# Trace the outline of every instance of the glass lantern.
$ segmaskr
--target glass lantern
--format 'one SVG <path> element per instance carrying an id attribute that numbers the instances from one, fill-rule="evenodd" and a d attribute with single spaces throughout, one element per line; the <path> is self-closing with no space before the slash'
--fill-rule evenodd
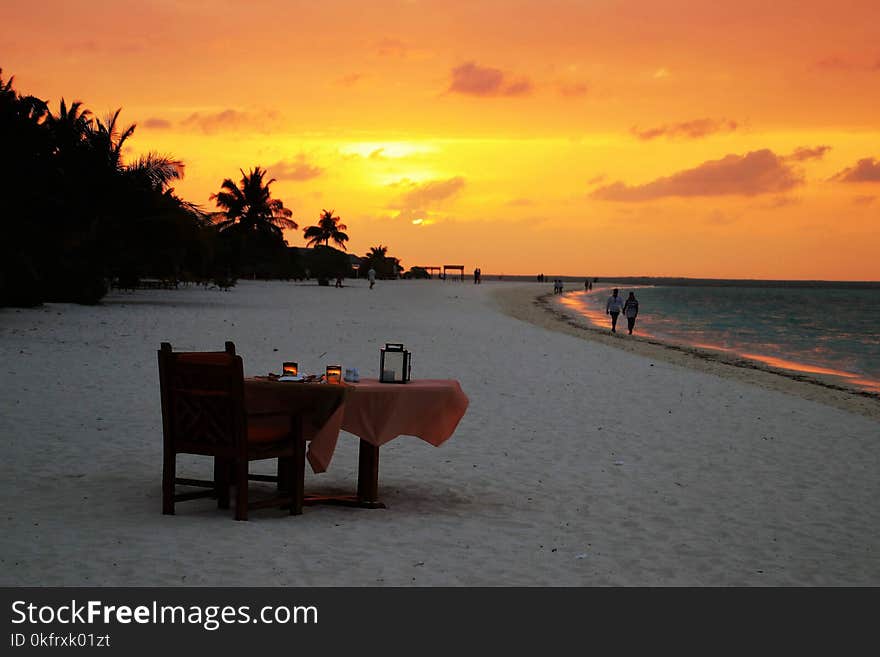
<path id="1" fill-rule="evenodd" d="M 342 367 L 339 365 L 328 365 L 326 368 L 326 380 L 328 384 L 342 384 Z"/>
<path id="2" fill-rule="evenodd" d="M 411 353 L 405 349 L 403 344 L 397 343 L 386 343 L 385 347 L 380 350 L 380 382 L 387 383 L 405 383 L 410 381 L 411 373 Z"/>
<path id="3" fill-rule="evenodd" d="M 294 362 L 283 362 L 283 376 L 289 376 L 294 377 L 298 376 L 298 363 Z"/>

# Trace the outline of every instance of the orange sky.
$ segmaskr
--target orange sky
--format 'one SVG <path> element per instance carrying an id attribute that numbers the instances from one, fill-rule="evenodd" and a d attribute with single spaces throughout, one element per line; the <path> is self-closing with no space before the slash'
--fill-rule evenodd
<path id="1" fill-rule="evenodd" d="M 322 208 L 334 209 L 349 227 L 352 253 L 382 243 L 407 266 L 458 263 L 489 273 L 880 280 L 880 4 L 875 0 L 718 2 L 575 0 L 405 0 L 359 1 L 97 0 L 87 6 L 53 0 L 38 3 L 5 0 L 0 28 L 0 65 L 20 90 L 52 101 L 78 99 L 100 115 L 121 105 L 125 121 L 138 123 L 130 155 L 152 149 L 186 161 L 186 177 L 176 191 L 207 208 L 224 177 L 240 178 L 239 168 L 266 167 L 277 181 L 272 187 L 302 227 L 314 222 Z M 288 243 L 303 246 L 301 232 L 290 232 Z"/>

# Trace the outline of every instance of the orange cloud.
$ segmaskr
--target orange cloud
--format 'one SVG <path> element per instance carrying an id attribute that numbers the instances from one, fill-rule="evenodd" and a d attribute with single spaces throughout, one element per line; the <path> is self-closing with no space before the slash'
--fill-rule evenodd
<path id="1" fill-rule="evenodd" d="M 418 206 L 423 207 L 448 198 L 458 193 L 465 185 L 465 177 L 457 176 L 446 180 L 432 180 L 420 184 L 408 183 L 408 189 L 401 197 L 401 203 L 407 207 Z M 398 185 L 407 183 L 396 183 Z"/>
<path id="2" fill-rule="evenodd" d="M 172 128 L 172 123 L 170 121 L 160 118 L 151 117 L 147 119 L 142 123 L 145 128 L 161 130 L 168 129 Z"/>
<path id="3" fill-rule="evenodd" d="M 452 80 L 448 91 L 466 95 L 490 97 L 495 96 L 519 96 L 531 94 L 533 88 L 532 83 L 527 79 L 522 77 L 514 79 L 508 74 L 499 69 L 481 66 L 473 62 L 468 62 L 452 69 Z"/>
<path id="4" fill-rule="evenodd" d="M 806 147 L 800 147 L 784 158 L 788 160 L 799 161 L 803 161 L 811 159 L 821 159 L 827 151 L 831 150 L 831 147 L 826 145 L 823 145 L 812 148 Z"/>
<path id="5" fill-rule="evenodd" d="M 636 127 L 631 128 L 632 134 L 643 140 L 650 140 L 661 136 L 697 139 L 719 132 L 731 132 L 737 129 L 738 125 L 734 120 L 702 118 L 643 130 Z"/>
<path id="6" fill-rule="evenodd" d="M 803 183 L 803 176 L 790 166 L 784 159 L 767 148 L 742 155 L 730 154 L 721 159 L 705 162 L 694 168 L 678 172 L 670 176 L 660 178 L 646 184 L 632 186 L 618 182 L 598 188 L 589 195 L 593 198 L 601 200 L 638 202 L 673 196 L 684 197 L 732 195 L 751 196 L 768 193 L 780 193 L 791 189 Z"/>
<path id="7" fill-rule="evenodd" d="M 380 40 L 376 45 L 376 53 L 381 56 L 388 57 L 393 57 L 404 58 L 412 52 L 413 48 L 405 42 L 397 38 L 387 37 Z"/>
<path id="8" fill-rule="evenodd" d="M 880 182 L 880 161 L 872 157 L 859 159 L 856 165 L 845 169 L 832 176 L 830 180 L 840 182 L 858 183 L 865 182 Z"/>
<path id="9" fill-rule="evenodd" d="M 309 180 L 318 177 L 324 172 L 323 168 L 308 163 L 305 154 L 299 153 L 294 160 L 280 161 L 268 167 L 272 175 L 279 180 L 287 180 L 300 181 Z"/>
<path id="10" fill-rule="evenodd" d="M 464 188 L 466 181 L 463 176 L 458 176 L 443 180 L 432 180 L 419 184 L 408 181 L 401 181 L 390 186 L 394 188 L 402 187 L 406 189 L 397 200 L 391 206 L 399 211 L 397 217 L 406 219 L 421 218 L 426 213 L 428 209 L 456 195 Z"/>
<path id="11" fill-rule="evenodd" d="M 582 82 L 574 82 L 570 83 L 559 83 L 558 88 L 560 94 L 564 97 L 571 98 L 585 96 L 589 91 L 589 85 Z"/>
<path id="12" fill-rule="evenodd" d="M 268 129 L 266 125 L 267 119 L 274 121 L 279 118 L 278 112 L 272 110 L 259 114 L 232 109 L 227 109 L 219 112 L 209 113 L 196 112 L 181 121 L 181 125 L 186 128 L 195 128 L 206 134 L 214 134 L 218 132 L 231 131 L 246 127 L 259 128 L 264 131 Z"/>
<path id="13" fill-rule="evenodd" d="M 360 73 L 354 73 L 346 75 L 340 77 L 335 80 L 335 84 L 339 86 L 348 87 L 354 86 L 359 82 L 364 79 L 364 75 Z"/>

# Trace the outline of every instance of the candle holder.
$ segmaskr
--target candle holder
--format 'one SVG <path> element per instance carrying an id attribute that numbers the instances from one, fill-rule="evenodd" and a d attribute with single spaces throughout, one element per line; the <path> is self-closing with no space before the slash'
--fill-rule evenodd
<path id="1" fill-rule="evenodd" d="M 411 373 L 411 353 L 405 349 L 403 344 L 397 343 L 386 343 L 385 347 L 380 350 L 380 372 L 379 381 L 385 383 L 405 383 L 410 381 Z"/>
<path id="2" fill-rule="evenodd" d="M 342 384 L 342 367 L 338 365 L 328 365 L 326 368 L 326 380 L 328 384 Z"/>

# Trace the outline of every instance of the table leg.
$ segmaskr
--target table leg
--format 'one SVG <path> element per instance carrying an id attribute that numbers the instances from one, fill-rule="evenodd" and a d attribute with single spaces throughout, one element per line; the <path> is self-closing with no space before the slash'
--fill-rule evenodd
<path id="1" fill-rule="evenodd" d="M 361 439 L 359 447 L 357 495 L 330 496 L 318 495 L 305 495 L 304 504 L 308 506 L 319 504 L 330 504 L 374 509 L 387 507 L 378 500 L 379 447 Z"/>
<path id="2" fill-rule="evenodd" d="M 385 508 L 378 500 L 379 448 L 362 439 L 361 438 L 359 448 L 358 493 L 358 501 L 364 506 L 371 508 Z"/>

